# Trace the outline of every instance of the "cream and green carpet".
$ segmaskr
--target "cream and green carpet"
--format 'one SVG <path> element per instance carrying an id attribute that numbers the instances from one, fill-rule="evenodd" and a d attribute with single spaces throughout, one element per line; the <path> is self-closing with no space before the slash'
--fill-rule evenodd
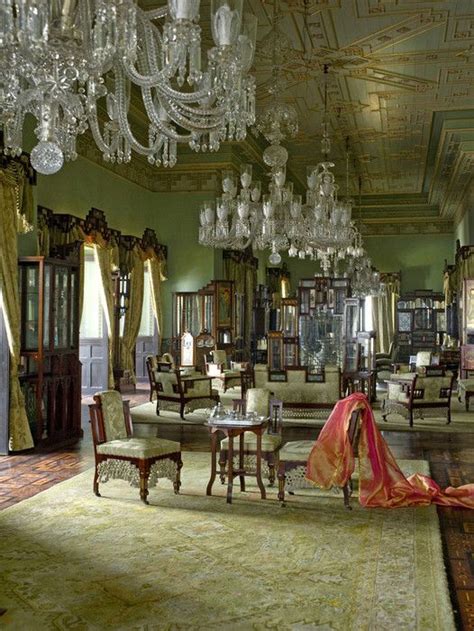
<path id="1" fill-rule="evenodd" d="M 246 493 L 236 492 L 232 506 L 224 501 L 225 488 L 215 481 L 216 497 L 204 496 L 209 472 L 209 453 L 184 453 L 182 494 L 175 497 L 167 480 L 150 492 L 150 507 L 138 501 L 138 492 L 119 480 L 102 485 L 102 499 L 92 495 L 92 469 L 0 513 L 0 605 L 8 610 L 0 622 L 7 629 L 40 631 L 44 629 L 77 630 L 129 629 L 143 630 L 258 630 L 327 631 L 398 630 L 449 631 L 455 629 L 445 576 L 436 507 L 392 510 L 362 509 L 354 498 L 352 511 L 345 510 L 341 497 L 290 496 L 286 508 L 280 508 L 273 491 L 268 500 L 259 500 L 254 486 Z M 407 471 L 428 471 L 426 462 L 401 461 Z"/>

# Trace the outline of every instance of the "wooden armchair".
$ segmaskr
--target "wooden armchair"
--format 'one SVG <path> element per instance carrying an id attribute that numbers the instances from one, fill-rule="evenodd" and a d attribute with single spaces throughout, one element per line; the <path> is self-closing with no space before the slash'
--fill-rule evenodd
<path id="1" fill-rule="evenodd" d="M 400 381 L 392 380 L 388 382 L 388 394 L 382 403 L 382 417 L 385 422 L 389 414 L 397 413 L 409 419 L 409 426 L 413 426 L 414 413 L 419 418 L 426 416 L 446 416 L 448 425 L 451 421 L 450 406 L 454 377 L 452 375 L 440 376 L 422 376 L 415 374 L 412 380 Z"/>
<path id="2" fill-rule="evenodd" d="M 180 483 L 180 472 L 182 465 L 180 443 L 160 438 L 134 438 L 133 433 L 128 401 L 122 401 L 120 393 L 113 390 L 103 392 L 94 396 L 95 403 L 89 406 L 95 457 L 95 467 L 93 489 L 96 496 L 100 497 L 99 482 L 105 483 L 110 479 L 122 479 L 127 481 L 133 486 L 139 487 L 141 500 L 147 504 L 148 488 L 157 484 L 158 478 L 168 477 L 173 483 L 175 493 L 179 493 Z"/>
<path id="3" fill-rule="evenodd" d="M 191 411 L 208 407 L 213 407 L 219 400 L 218 392 L 212 388 L 212 380 L 208 377 L 197 373 L 186 376 L 181 375 L 179 370 L 171 370 L 168 364 L 164 365 L 158 362 L 155 369 L 149 369 L 151 376 L 153 390 L 156 394 L 157 400 L 156 414 L 160 415 L 160 410 L 166 410 L 178 412 L 183 420 L 186 420 L 184 414 Z"/>
<path id="4" fill-rule="evenodd" d="M 278 498 L 284 507 L 285 505 L 285 490 L 288 490 L 290 494 L 294 494 L 294 489 L 309 488 L 314 488 L 313 484 L 306 480 L 306 467 L 308 459 L 314 444 L 312 440 L 287 442 L 280 451 L 279 458 L 278 479 L 279 485 Z M 357 454 L 360 424 L 360 410 L 356 410 L 352 413 L 347 432 L 349 440 L 355 455 Z M 345 507 L 351 511 L 350 500 L 353 489 L 351 477 L 348 481 L 342 488 Z"/>
<path id="5" fill-rule="evenodd" d="M 275 481 L 275 474 L 278 463 L 278 454 L 282 441 L 282 417 L 283 405 L 281 401 L 271 398 L 268 390 L 256 388 L 247 389 L 245 399 L 233 399 L 233 409 L 242 414 L 252 412 L 259 416 L 270 417 L 270 423 L 267 431 L 262 436 L 262 444 L 261 448 L 262 458 L 268 468 L 269 486 L 273 485 Z M 257 436 L 252 432 L 244 432 L 243 437 L 243 445 L 244 457 L 247 461 L 245 468 L 252 468 L 252 461 L 248 467 L 250 459 L 256 460 L 256 453 Z M 229 438 L 221 440 L 219 462 L 221 483 L 225 484 L 225 473 L 228 457 Z M 235 453 L 234 458 L 238 459 L 239 455 Z"/>

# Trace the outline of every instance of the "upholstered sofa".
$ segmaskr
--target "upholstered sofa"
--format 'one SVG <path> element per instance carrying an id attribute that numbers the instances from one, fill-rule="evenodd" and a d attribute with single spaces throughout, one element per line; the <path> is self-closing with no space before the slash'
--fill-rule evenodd
<path id="1" fill-rule="evenodd" d="M 286 369 L 277 373 L 270 372 L 266 365 L 257 365 L 255 367 L 255 387 L 268 389 L 276 399 L 280 399 L 283 403 L 283 418 L 289 418 L 293 417 L 304 418 L 327 417 L 329 411 L 340 398 L 340 369 L 336 366 L 328 365 L 321 374 L 311 374 L 303 367 Z"/>

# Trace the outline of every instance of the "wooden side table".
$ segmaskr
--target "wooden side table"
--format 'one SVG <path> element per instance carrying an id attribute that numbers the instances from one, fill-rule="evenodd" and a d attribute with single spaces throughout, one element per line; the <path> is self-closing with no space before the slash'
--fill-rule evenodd
<path id="1" fill-rule="evenodd" d="M 206 492 L 207 495 L 212 495 L 212 487 L 217 474 L 218 441 L 217 438 L 218 432 L 222 432 L 225 436 L 229 438 L 227 466 L 227 476 L 228 480 L 227 489 L 227 503 L 232 503 L 233 479 L 238 476 L 240 480 L 240 487 L 241 491 L 245 491 L 245 475 L 254 475 L 247 472 L 244 467 L 244 433 L 250 431 L 257 435 L 256 448 L 256 471 L 255 475 L 262 499 L 266 499 L 266 493 L 261 474 L 262 440 L 262 435 L 266 431 L 269 421 L 268 419 L 250 424 L 242 422 L 239 425 L 239 419 L 228 421 L 222 420 L 208 423 L 211 440 L 211 475 Z M 234 438 L 239 437 L 239 465 L 238 469 L 234 469 Z"/>

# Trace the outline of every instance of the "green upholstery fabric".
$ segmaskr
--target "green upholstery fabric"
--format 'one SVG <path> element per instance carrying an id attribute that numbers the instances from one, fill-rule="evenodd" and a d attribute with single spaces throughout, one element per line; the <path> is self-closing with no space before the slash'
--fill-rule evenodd
<path id="1" fill-rule="evenodd" d="M 269 414 L 270 391 L 263 388 L 249 388 L 246 393 L 246 412 L 255 412 L 259 416 L 268 416 Z"/>
<path id="2" fill-rule="evenodd" d="M 264 433 L 262 436 L 262 451 L 275 451 L 280 447 L 282 440 L 281 435 Z M 244 432 L 244 451 L 256 451 L 257 435 L 252 432 Z M 229 439 L 226 438 L 221 441 L 220 448 L 227 450 L 229 445 Z M 240 438 L 234 438 L 233 445 L 234 451 L 238 453 L 239 447 L 239 442 Z"/>
<path id="3" fill-rule="evenodd" d="M 449 390 L 451 383 L 451 377 L 418 377 L 415 385 L 417 389 L 422 387 L 423 391 L 423 400 L 427 402 L 445 402 L 449 396 L 440 396 L 440 392 L 442 389 Z"/>
<path id="4" fill-rule="evenodd" d="M 174 441 L 151 437 L 149 438 L 132 438 L 110 441 L 97 446 L 97 452 L 104 455 L 113 456 L 119 456 L 144 459 L 156 457 L 179 452 L 181 448 L 180 443 Z"/>
<path id="5" fill-rule="evenodd" d="M 225 350 L 214 350 L 210 353 L 212 354 L 213 362 L 218 364 L 222 364 L 223 368 L 227 368 L 227 354 Z"/>
<path id="6" fill-rule="evenodd" d="M 429 366 L 431 365 L 432 353 L 428 351 L 419 351 L 416 355 L 416 368 Z"/>
<path id="7" fill-rule="evenodd" d="M 314 443 L 312 440 L 304 440 L 300 441 L 287 442 L 280 451 L 279 456 L 280 462 L 285 461 L 297 461 L 306 462 L 309 456 Z"/>
<path id="8" fill-rule="evenodd" d="M 127 437 L 127 433 L 122 399 L 120 393 L 115 390 L 107 390 L 99 393 L 101 403 L 104 422 L 105 435 L 106 441 L 112 441 L 118 439 L 122 439 Z"/>
<path id="9" fill-rule="evenodd" d="M 179 393 L 175 392 L 175 387 L 177 388 L 178 384 L 177 377 L 174 372 L 163 372 L 155 371 L 155 378 L 156 382 L 161 384 L 162 388 L 162 394 L 169 397 L 175 397 L 179 399 L 180 397 Z"/>

